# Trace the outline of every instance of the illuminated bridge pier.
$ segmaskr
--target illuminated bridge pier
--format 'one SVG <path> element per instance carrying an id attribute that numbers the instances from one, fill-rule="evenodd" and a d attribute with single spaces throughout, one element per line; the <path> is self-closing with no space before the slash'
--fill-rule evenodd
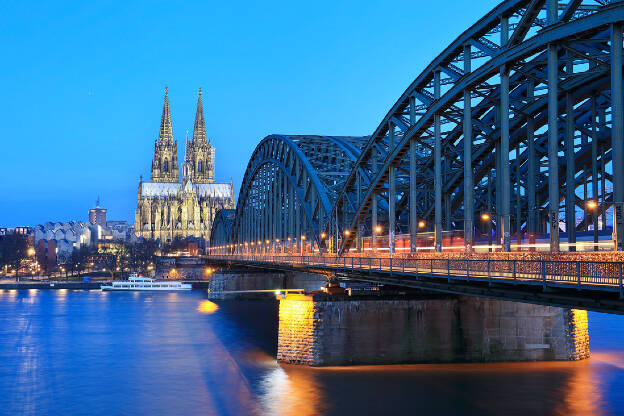
<path id="1" fill-rule="evenodd" d="M 450 294 L 490 298 L 493 302 L 518 301 L 546 307 L 577 308 L 614 313 L 624 312 L 622 277 L 624 241 L 624 135 L 623 44 L 624 3 L 599 0 L 506 0 L 466 30 L 416 77 L 369 136 L 271 135 L 261 140 L 251 157 L 241 187 L 235 211 L 224 212 L 214 220 L 208 257 L 214 261 L 231 261 L 269 268 L 331 272 L 336 276 Z M 401 56 L 386 56 L 387 61 L 400 64 Z"/>
<path id="2" fill-rule="evenodd" d="M 334 365 L 398 363 L 473 362 L 560 360 L 581 360 L 589 357 L 589 342 L 586 311 L 575 310 L 471 297 L 424 294 L 416 296 L 340 296 L 317 293 L 310 295 L 281 295 L 279 310 L 278 360 L 290 363 L 318 366 Z"/>

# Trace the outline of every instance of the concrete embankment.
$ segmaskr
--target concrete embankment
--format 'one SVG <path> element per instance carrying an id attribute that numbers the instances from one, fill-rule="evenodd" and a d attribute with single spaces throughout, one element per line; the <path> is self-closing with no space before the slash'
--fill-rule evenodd
<path id="1" fill-rule="evenodd" d="M 0 289 L 11 290 L 36 289 L 52 289 L 50 290 L 61 289 L 90 290 L 100 289 L 102 285 L 112 283 L 108 281 L 86 282 L 78 282 L 74 281 L 62 282 L 0 282 Z M 188 283 L 192 284 L 192 288 L 195 290 L 204 290 L 209 288 L 209 281 L 193 281 Z"/>
<path id="2" fill-rule="evenodd" d="M 87 290 L 100 289 L 101 285 L 110 282 L 104 282 L 100 281 L 94 282 L 78 282 L 74 281 L 60 282 L 49 282 L 15 282 L 11 283 L 7 282 L 0 283 L 0 289 L 11 290 L 34 289 L 49 289 L 53 290 L 58 289 L 68 289 Z"/>

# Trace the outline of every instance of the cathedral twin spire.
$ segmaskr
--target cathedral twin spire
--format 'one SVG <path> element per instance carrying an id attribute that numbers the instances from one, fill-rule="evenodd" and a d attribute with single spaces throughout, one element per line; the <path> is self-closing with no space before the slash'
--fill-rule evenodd
<path id="1" fill-rule="evenodd" d="M 165 95 L 162 115 L 161 120 L 158 142 L 162 144 L 173 144 L 173 137 L 171 119 L 169 108 L 168 91 L 168 87 L 165 87 Z"/>
<path id="2" fill-rule="evenodd" d="M 188 132 L 185 147 L 185 152 L 183 170 L 184 179 L 188 178 L 197 183 L 212 183 L 214 179 L 214 149 L 207 139 L 200 87 L 197 105 L 192 141 L 188 143 Z M 159 134 L 155 147 L 154 160 L 152 166 L 152 182 L 179 182 L 179 177 L 177 157 L 177 143 L 173 138 L 172 127 L 168 96 L 168 88 L 166 87 Z"/>

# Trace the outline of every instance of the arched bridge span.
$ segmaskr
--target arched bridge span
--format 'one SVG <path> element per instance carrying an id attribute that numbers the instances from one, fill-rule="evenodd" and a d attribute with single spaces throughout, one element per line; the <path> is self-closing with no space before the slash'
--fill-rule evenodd
<path id="1" fill-rule="evenodd" d="M 304 242 L 342 254 L 349 250 L 382 249 L 396 251 L 399 239 L 403 250 L 417 251 L 423 237 L 434 250 L 442 251 L 444 232 L 460 233 L 466 249 L 471 251 L 485 234 L 505 251 L 511 250 L 512 240 L 532 244 L 536 235 L 548 233 L 551 251 L 577 247 L 576 231 L 606 232 L 614 223 L 619 248 L 624 244 L 624 113 L 622 86 L 622 24 L 624 20 L 624 2 L 577 0 L 562 3 L 551 0 L 509 0 L 500 4 L 451 43 L 406 89 L 370 137 L 295 136 L 271 135 L 262 140 L 254 152 L 245 173 L 227 245 L 230 251 L 300 248 Z M 213 245 L 225 240 L 213 237 Z M 565 243 L 559 241 L 564 229 Z"/>

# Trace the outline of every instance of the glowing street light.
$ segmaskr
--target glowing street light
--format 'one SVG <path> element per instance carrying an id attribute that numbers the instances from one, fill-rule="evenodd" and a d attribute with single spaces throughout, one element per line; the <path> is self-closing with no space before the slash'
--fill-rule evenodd
<path id="1" fill-rule="evenodd" d="M 35 250 L 33 248 L 29 248 L 27 252 L 27 253 L 29 256 L 33 256 L 35 254 Z"/>
<path id="2" fill-rule="evenodd" d="M 378 224 L 375 228 L 375 233 L 377 234 L 381 234 L 383 230 L 383 228 L 379 225 Z"/>
<path id="3" fill-rule="evenodd" d="M 344 234 L 347 238 L 351 233 L 350 230 L 346 229 L 345 231 L 344 229 Z"/>
<path id="4" fill-rule="evenodd" d="M 420 220 L 418 223 L 418 227 L 422 229 L 423 228 L 424 228 L 426 224 L 424 220 Z"/>
<path id="5" fill-rule="evenodd" d="M 586 207 L 591 210 L 593 210 L 597 208 L 598 207 L 598 203 L 594 200 L 588 200 L 586 204 Z"/>
<path id="6" fill-rule="evenodd" d="M 490 219 L 491 218 L 489 213 L 485 212 L 481 214 L 481 220 L 485 222 L 489 221 Z"/>
<path id="7" fill-rule="evenodd" d="M 321 239 L 325 239 L 327 235 L 325 232 L 322 232 L 320 235 Z"/>

